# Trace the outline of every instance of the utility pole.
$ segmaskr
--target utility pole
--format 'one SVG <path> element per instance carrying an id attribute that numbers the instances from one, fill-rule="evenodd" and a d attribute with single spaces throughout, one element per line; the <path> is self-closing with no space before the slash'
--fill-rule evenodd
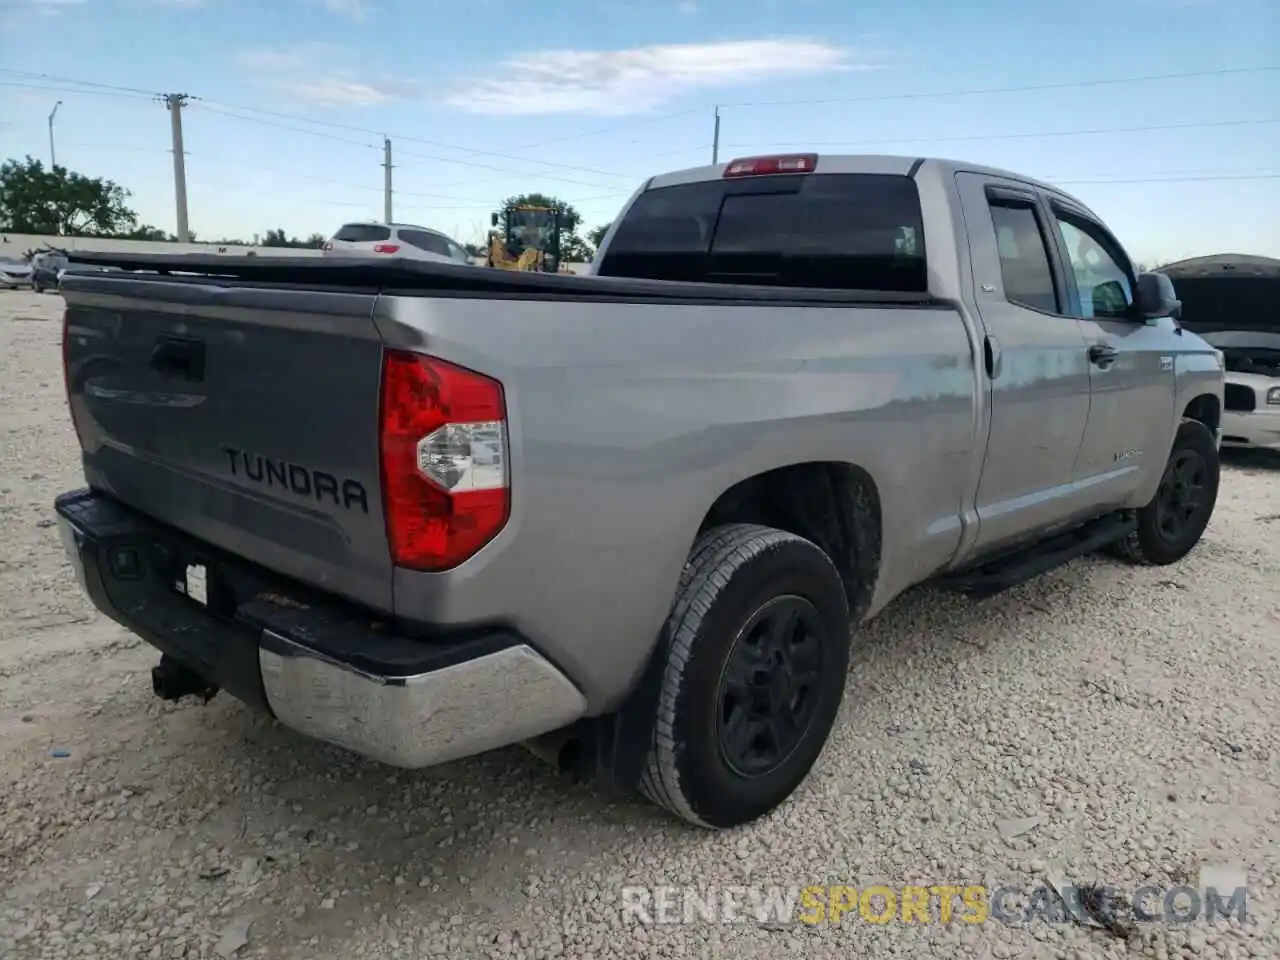
<path id="1" fill-rule="evenodd" d="M 181 93 L 164 94 L 162 99 L 170 113 L 174 172 L 177 233 L 178 242 L 185 243 L 191 242 L 188 224 L 188 214 L 182 122 L 182 110 L 189 98 L 187 94 Z"/>
<path id="2" fill-rule="evenodd" d="M 58 99 L 48 117 L 49 143 L 50 147 L 51 169 L 56 167 L 56 156 L 54 136 L 54 119 L 62 101 Z"/>
<path id="3" fill-rule="evenodd" d="M 390 224 L 393 219 L 392 150 L 391 140 L 384 135 L 384 222 Z"/>
<path id="4" fill-rule="evenodd" d="M 713 137 L 712 160 L 713 165 L 718 163 L 718 155 L 720 139 L 720 120 L 719 105 L 714 106 L 714 126 Z"/>

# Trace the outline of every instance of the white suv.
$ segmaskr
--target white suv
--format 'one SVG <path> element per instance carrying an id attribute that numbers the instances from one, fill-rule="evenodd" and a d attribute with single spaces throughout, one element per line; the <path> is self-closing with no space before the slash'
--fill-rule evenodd
<path id="1" fill-rule="evenodd" d="M 416 225 L 395 223 L 389 224 L 370 221 L 344 224 L 322 248 L 322 255 L 327 257 L 354 256 L 398 257 L 439 262 L 475 264 L 462 245 L 439 231 Z"/>

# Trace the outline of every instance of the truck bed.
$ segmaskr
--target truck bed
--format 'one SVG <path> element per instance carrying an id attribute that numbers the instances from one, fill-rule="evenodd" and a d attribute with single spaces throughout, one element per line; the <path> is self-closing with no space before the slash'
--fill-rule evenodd
<path id="1" fill-rule="evenodd" d="M 793 305 L 821 304 L 846 305 L 866 304 L 917 307 L 945 305 L 928 295 L 893 291 L 837 290 L 724 283 L 709 283 L 523 272 L 403 259 L 369 262 L 351 262 L 305 257 L 253 257 L 199 254 L 123 254 L 71 251 L 70 262 L 115 267 L 125 271 L 144 271 L 128 278 L 142 280 L 150 278 L 214 283 L 228 280 L 243 284 L 391 293 L 429 297 L 509 299 L 565 299 L 595 301 L 707 303 L 781 302 Z"/>

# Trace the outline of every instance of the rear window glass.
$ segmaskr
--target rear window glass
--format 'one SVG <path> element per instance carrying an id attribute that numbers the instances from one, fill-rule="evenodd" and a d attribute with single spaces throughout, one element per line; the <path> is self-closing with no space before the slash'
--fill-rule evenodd
<path id="1" fill-rule="evenodd" d="M 390 239 L 390 229 L 384 226 L 369 224 L 348 224 L 341 227 L 334 236 L 335 240 L 346 242 L 381 242 Z"/>
<path id="2" fill-rule="evenodd" d="M 442 236 L 425 231 L 409 229 L 399 229 L 398 234 L 398 239 L 416 248 L 430 253 L 448 257 L 451 253 L 448 241 Z"/>
<path id="3" fill-rule="evenodd" d="M 907 176 L 877 174 L 832 174 L 706 182 L 655 189 L 640 196 L 627 213 L 605 253 L 598 273 L 609 276 L 884 291 L 926 292 L 927 284 L 921 212 L 916 184 Z"/>

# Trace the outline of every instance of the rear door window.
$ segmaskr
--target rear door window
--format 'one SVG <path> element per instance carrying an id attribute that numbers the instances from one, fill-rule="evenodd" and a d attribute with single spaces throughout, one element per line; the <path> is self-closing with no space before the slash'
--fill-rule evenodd
<path id="1" fill-rule="evenodd" d="M 1005 297 L 1009 302 L 1050 314 L 1061 314 L 1061 305 L 1050 264 L 1047 241 L 1033 203 L 1014 200 L 991 199 L 990 206 L 996 238 Z"/>
<path id="2" fill-rule="evenodd" d="M 872 174 L 821 174 L 802 177 L 764 177 L 747 181 L 717 181 L 660 188 L 641 195 L 626 214 L 604 256 L 599 271 L 600 275 L 841 289 L 922 292 L 927 290 L 921 211 L 915 182 L 907 176 Z"/>
<path id="3" fill-rule="evenodd" d="M 390 238 L 391 234 L 389 227 L 373 224 L 348 224 L 341 227 L 333 237 L 336 241 L 359 243 L 374 243 L 386 241 Z"/>
<path id="4" fill-rule="evenodd" d="M 401 229 L 398 233 L 398 239 L 420 250 L 442 256 L 448 257 L 452 256 L 447 239 L 440 235 L 421 230 Z"/>

